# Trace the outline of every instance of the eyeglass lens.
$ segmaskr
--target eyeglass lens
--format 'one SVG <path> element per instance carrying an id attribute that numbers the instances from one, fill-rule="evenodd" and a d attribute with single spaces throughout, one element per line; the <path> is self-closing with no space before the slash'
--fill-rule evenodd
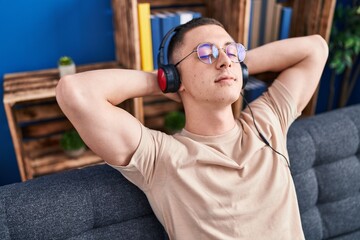
<path id="1" fill-rule="evenodd" d="M 199 59 L 204 63 L 208 64 L 212 64 L 219 56 L 219 49 L 216 45 L 209 43 L 202 43 L 204 44 L 200 44 L 197 48 L 197 54 Z M 231 43 L 227 45 L 226 44 L 225 51 L 227 55 L 230 59 L 231 61 L 236 63 L 240 61 L 240 62 L 244 60 L 246 50 L 244 46 L 238 43 Z"/>

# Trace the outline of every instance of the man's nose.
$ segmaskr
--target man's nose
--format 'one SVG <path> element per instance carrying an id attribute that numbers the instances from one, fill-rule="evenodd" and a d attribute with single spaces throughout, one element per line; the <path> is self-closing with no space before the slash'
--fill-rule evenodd
<path id="1" fill-rule="evenodd" d="M 232 62 L 231 60 L 226 53 L 226 50 L 222 48 L 221 48 L 219 52 L 219 54 L 217 64 L 217 68 L 231 67 Z"/>

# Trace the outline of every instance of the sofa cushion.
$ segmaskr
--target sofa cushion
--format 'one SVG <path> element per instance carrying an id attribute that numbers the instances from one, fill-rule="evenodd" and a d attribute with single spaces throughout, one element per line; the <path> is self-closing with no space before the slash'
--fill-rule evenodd
<path id="1" fill-rule="evenodd" d="M 359 236 L 360 228 L 360 127 L 360 105 L 350 107 L 318 115 L 306 119 L 302 119 L 295 121 L 289 130 L 288 137 L 288 148 L 294 182 L 296 188 L 304 232 L 307 239 L 328 239 L 332 238 L 357 239 L 349 236 Z"/>

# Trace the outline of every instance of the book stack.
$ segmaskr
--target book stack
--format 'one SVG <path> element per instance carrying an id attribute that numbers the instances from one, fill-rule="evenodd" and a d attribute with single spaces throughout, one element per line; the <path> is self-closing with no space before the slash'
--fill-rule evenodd
<path id="1" fill-rule="evenodd" d="M 252 49 L 258 46 L 274 41 L 288 38 L 290 35 L 291 26 L 291 22 L 293 10 L 289 5 L 288 1 L 284 0 L 252 0 L 250 8 L 249 41 L 249 48 Z"/>
<path id="2" fill-rule="evenodd" d="M 141 69 L 145 71 L 151 71 L 158 68 L 157 57 L 160 45 L 163 38 L 168 31 L 174 27 L 187 22 L 195 18 L 201 17 L 201 13 L 192 11 L 186 11 L 182 10 L 176 11 L 164 11 L 156 10 L 152 11 L 149 3 L 138 3 L 138 19 L 139 29 L 140 45 L 141 65 Z M 167 42 L 164 49 L 165 51 L 164 53 L 167 57 L 167 53 L 166 51 L 169 43 Z"/>

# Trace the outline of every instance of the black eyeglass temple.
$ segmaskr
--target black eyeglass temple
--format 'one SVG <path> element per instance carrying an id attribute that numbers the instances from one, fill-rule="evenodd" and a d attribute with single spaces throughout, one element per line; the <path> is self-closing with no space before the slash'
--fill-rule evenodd
<path id="1" fill-rule="evenodd" d="M 188 57 L 195 52 L 196 52 L 198 51 L 194 49 L 194 50 L 187 55 L 175 64 L 174 66 L 177 67 L 177 65 L 178 65 L 184 60 Z"/>

